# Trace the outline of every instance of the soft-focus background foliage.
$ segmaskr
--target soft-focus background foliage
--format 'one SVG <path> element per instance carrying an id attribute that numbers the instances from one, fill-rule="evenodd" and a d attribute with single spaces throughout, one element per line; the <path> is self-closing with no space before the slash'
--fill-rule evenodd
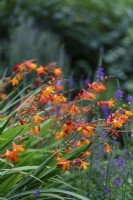
<path id="1" fill-rule="evenodd" d="M 22 60 L 35 58 L 45 65 L 48 62 L 57 61 L 62 68 L 67 78 L 74 79 L 78 88 L 86 78 L 93 78 L 94 72 L 98 65 L 99 59 L 99 53 L 101 46 L 104 50 L 103 59 L 103 65 L 107 74 L 115 75 L 120 78 L 124 88 L 128 93 L 133 93 L 133 86 L 132 82 L 133 74 L 133 48 L 132 50 L 133 42 L 133 0 L 81 0 L 83 1 L 75 0 L 18 0 L 1 0 L 0 5 L 0 74 L 6 67 L 10 67 L 9 73 L 14 65 Z"/>

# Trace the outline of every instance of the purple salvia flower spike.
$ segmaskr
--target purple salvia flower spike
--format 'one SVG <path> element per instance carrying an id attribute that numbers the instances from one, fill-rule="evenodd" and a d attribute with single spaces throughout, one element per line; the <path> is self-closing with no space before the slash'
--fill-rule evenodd
<path id="1" fill-rule="evenodd" d="M 103 69 L 100 65 L 100 68 L 99 66 L 96 72 L 96 76 L 100 82 L 104 77 L 104 67 Z"/>
<path id="2" fill-rule="evenodd" d="M 128 96 L 126 99 L 128 102 L 133 102 L 133 96 L 129 95 Z"/>
<path id="3" fill-rule="evenodd" d="M 119 99 L 117 100 L 122 100 L 123 98 L 123 92 L 120 87 L 118 87 L 115 94 L 115 98 Z"/>

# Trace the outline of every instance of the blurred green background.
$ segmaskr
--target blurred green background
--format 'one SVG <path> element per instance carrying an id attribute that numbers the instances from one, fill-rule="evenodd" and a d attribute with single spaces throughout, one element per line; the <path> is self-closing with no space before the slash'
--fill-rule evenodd
<path id="1" fill-rule="evenodd" d="M 73 78 L 78 88 L 87 79 L 93 79 L 99 61 L 100 49 L 102 47 L 104 51 L 103 56 L 103 66 L 105 69 L 107 75 L 113 75 L 119 78 L 122 85 L 126 92 L 133 94 L 133 0 L 52 0 L 1 0 L 0 3 L 0 73 L 2 74 L 5 68 L 8 67 L 10 72 L 14 65 L 24 60 L 36 58 L 43 66 L 49 62 L 57 61 L 62 68 L 63 68 L 64 76 L 70 79 L 70 84 L 73 84 Z"/>

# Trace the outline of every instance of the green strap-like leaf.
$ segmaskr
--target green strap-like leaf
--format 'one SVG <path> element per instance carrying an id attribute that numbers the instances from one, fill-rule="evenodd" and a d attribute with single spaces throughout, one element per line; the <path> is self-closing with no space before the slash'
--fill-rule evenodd
<path id="1" fill-rule="evenodd" d="M 53 188 L 49 189 L 43 189 L 39 190 L 40 192 L 40 197 L 38 197 L 38 199 L 40 198 L 41 200 L 41 197 L 49 196 L 50 198 L 50 195 L 53 199 L 53 197 L 57 198 L 58 196 L 58 200 L 59 198 L 61 199 L 62 197 L 62 200 L 66 199 L 65 198 L 65 196 L 63 199 L 62 195 L 69 195 L 75 197 L 76 199 L 83 200 L 89 200 L 89 199 L 83 196 L 76 193 L 65 190 L 55 189 L 56 188 Z M 21 196 L 23 197 L 27 195 L 33 195 L 35 192 L 35 190 L 29 190 L 31 191 L 21 192 Z M 15 194 L 15 195 L 9 197 L 8 199 L 10 200 L 15 198 L 19 196 Z M 57 196 L 56 193 L 60 195 Z"/>
<path id="2" fill-rule="evenodd" d="M 0 134 L 2 134 L 2 133 L 6 127 L 8 123 L 11 118 L 11 116 L 10 116 L 0 119 Z"/>
<path id="3" fill-rule="evenodd" d="M 21 188 L 26 186 L 29 182 L 31 182 L 33 178 L 31 176 L 26 178 L 24 179 L 26 180 L 23 180 L 19 183 L 16 185 L 16 187 L 7 194 L 6 197 L 9 197 L 15 193 L 16 193 L 17 190 Z M 61 151 L 60 149 L 59 151 L 58 151 L 52 155 L 45 161 L 34 171 L 32 175 L 35 177 L 44 169 L 53 158 L 57 153 Z"/>
<path id="4" fill-rule="evenodd" d="M 0 153 L 4 152 L 7 147 L 15 137 L 21 134 L 21 135 L 30 130 L 31 127 L 30 126 L 26 124 L 26 125 L 17 126 L 10 129 L 5 132 L 0 136 L 0 140 L 3 140 L 1 145 L 0 146 L 0 151 L 3 151 Z"/>

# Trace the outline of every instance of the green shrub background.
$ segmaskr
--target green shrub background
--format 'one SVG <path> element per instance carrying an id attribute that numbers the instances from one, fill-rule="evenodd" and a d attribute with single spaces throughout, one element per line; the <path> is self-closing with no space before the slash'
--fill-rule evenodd
<path id="1" fill-rule="evenodd" d="M 66 77 L 72 76 L 77 83 L 81 82 L 88 77 L 93 78 L 94 72 L 97 67 L 99 60 L 99 50 L 102 46 L 104 50 L 103 61 L 103 65 L 107 74 L 111 74 L 117 76 L 123 84 L 123 88 L 129 93 L 133 93 L 133 86 L 132 82 L 133 74 L 133 53 L 132 49 L 133 43 L 133 0 L 85 0 L 62 0 L 18 0 L 2 0 L 0 3 L 0 52 L 0 61 L 1 75 L 5 68 L 11 66 L 11 68 L 17 63 L 22 61 L 22 60 L 34 58 L 38 59 L 40 63 L 46 64 L 47 62 L 56 61 L 62 66 Z"/>

